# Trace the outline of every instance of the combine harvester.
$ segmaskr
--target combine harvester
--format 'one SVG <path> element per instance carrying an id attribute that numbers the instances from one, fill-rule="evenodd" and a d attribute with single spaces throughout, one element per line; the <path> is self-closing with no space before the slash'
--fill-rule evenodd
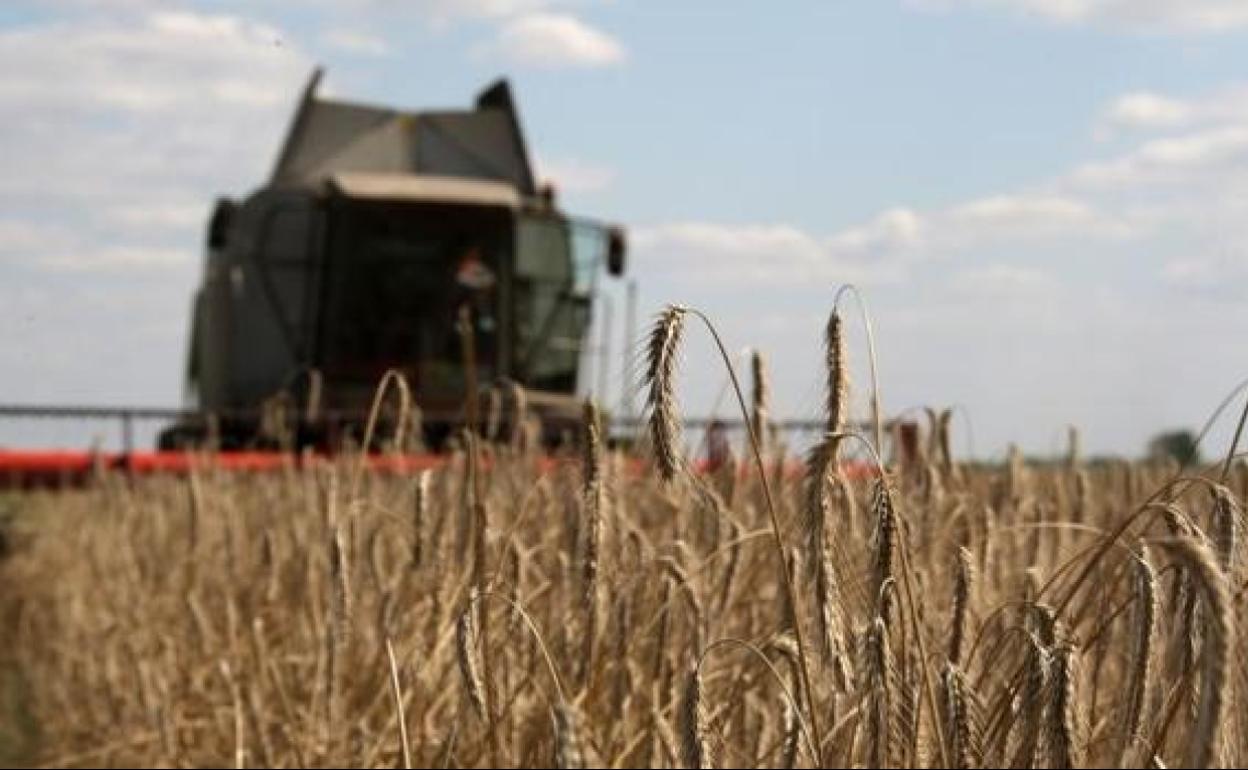
<path id="1" fill-rule="evenodd" d="M 579 420 L 578 375 L 599 272 L 621 275 L 625 264 L 622 229 L 566 215 L 557 209 L 552 189 L 537 187 L 509 87 L 501 80 L 483 91 L 471 111 L 411 113 L 317 99 L 318 71 L 309 83 L 268 184 L 241 201 L 220 200 L 209 222 L 204 280 L 194 300 L 187 381 L 200 417 L 183 421 L 161 435 L 163 449 L 202 445 L 209 433 L 208 415 L 217 416 L 216 439 L 223 450 L 264 444 L 263 414 L 276 397 L 301 404 L 295 443 L 330 450 L 360 431 L 380 378 L 391 369 L 403 373 L 424 413 L 426 440 L 437 447 L 463 418 L 464 395 L 477 383 L 514 382 L 526 389 L 529 410 L 546 426 L 548 444 Z M 466 368 L 461 323 L 469 323 L 474 373 Z"/>
<path id="2" fill-rule="evenodd" d="M 77 485 L 103 466 L 135 473 L 185 473 L 197 462 L 235 470 L 271 470 L 361 444 L 378 384 L 389 371 L 401 374 L 419 408 L 418 441 L 366 457 L 379 470 L 409 471 L 434 466 L 449 436 L 473 419 L 486 433 L 523 433 L 549 450 L 577 431 L 582 414 L 578 392 L 600 276 L 624 274 L 626 237 L 621 227 L 559 211 L 552 187 L 537 185 L 510 89 L 504 80 L 487 87 L 470 110 L 410 112 L 318 98 L 321 70 L 315 71 L 303 93 L 269 180 L 242 200 L 218 199 L 207 224 L 203 279 L 193 299 L 184 410 L 0 405 L 0 418 L 121 419 L 123 452 L 15 451 L 0 448 L 0 487 Z M 156 451 L 135 451 L 134 421 L 163 420 Z M 389 407 L 379 415 L 377 437 L 398 433 L 397 411 Z M 821 422 L 792 420 L 772 424 L 782 430 L 819 428 Z M 687 420 L 692 428 L 720 421 Z"/>
<path id="3" fill-rule="evenodd" d="M 577 388 L 599 275 L 624 272 L 625 238 L 621 228 L 559 211 L 552 188 L 537 186 L 510 88 L 501 80 L 481 92 L 472 110 L 411 112 L 323 99 L 316 94 L 322 71 L 315 71 L 305 89 L 269 181 L 242 200 L 219 199 L 208 221 L 203 283 L 194 296 L 187 373 L 188 408 L 164 415 L 176 421 L 159 435 L 157 452 L 133 452 L 127 419 L 125 452 L 115 454 L 0 452 L 0 485 L 83 478 L 101 464 L 141 470 L 184 471 L 192 460 L 185 450 L 205 446 L 218 450 L 213 461 L 227 467 L 268 468 L 283 463 L 281 448 L 331 452 L 361 438 L 375 390 L 385 371 L 401 372 L 421 410 L 424 446 L 438 448 L 466 418 L 466 394 L 505 384 L 510 393 L 520 388 L 544 446 L 554 446 L 581 419 Z M 10 409 L 9 416 L 73 416 L 73 409 Z M 400 467 L 423 467 L 434 459 L 410 456 Z M 380 426 L 393 429 L 393 413 Z M 499 416 L 506 424 L 515 409 Z"/>

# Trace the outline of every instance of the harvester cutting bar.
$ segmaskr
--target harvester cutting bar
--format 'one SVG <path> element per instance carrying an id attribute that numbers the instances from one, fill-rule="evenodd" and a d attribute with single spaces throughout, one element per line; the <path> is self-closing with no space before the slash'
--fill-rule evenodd
<path id="1" fill-rule="evenodd" d="M 80 421 L 87 420 L 117 420 L 122 428 L 122 451 L 128 454 L 136 449 L 133 437 L 133 424 L 139 420 L 185 421 L 204 421 L 210 419 L 256 421 L 264 415 L 260 410 L 222 410 L 211 413 L 170 407 L 123 407 L 76 405 L 32 405 L 0 404 L 0 418 Z M 771 420 L 771 427 L 782 433 L 813 433 L 823 430 L 825 422 L 821 420 L 795 419 Z M 744 423 L 738 420 L 715 417 L 690 417 L 683 420 L 685 427 L 694 430 L 717 426 L 727 431 L 744 431 Z M 321 410 L 317 419 L 319 423 L 364 424 L 368 414 L 357 411 L 337 410 Z M 616 435 L 633 436 L 645 430 L 647 424 L 644 418 L 616 418 L 611 421 L 612 434 Z M 422 420 L 460 421 L 462 413 L 437 413 L 422 411 Z"/>
<path id="2" fill-rule="evenodd" d="M 283 469 L 330 463 L 334 458 L 323 455 L 255 451 L 203 453 L 168 451 L 117 453 L 104 453 L 73 451 L 0 451 L 0 489 L 63 488 L 82 486 L 97 474 L 112 471 L 133 475 L 185 475 L 196 469 L 216 469 L 234 472 L 273 472 Z M 425 454 L 378 454 L 365 457 L 366 466 L 371 472 L 409 474 L 440 466 L 449 459 L 445 455 Z M 554 466 L 555 460 L 541 456 L 538 463 L 545 472 Z"/>
<path id="3" fill-rule="evenodd" d="M 0 489 L 64 489 L 84 486 L 104 472 L 118 472 L 130 476 L 148 476 L 159 475 L 184 476 L 196 469 L 211 469 L 244 473 L 270 473 L 284 469 L 323 465 L 336 461 L 332 456 L 273 452 L 218 452 L 214 453 L 170 452 L 97 453 L 74 451 L 0 451 Z M 429 454 L 376 454 L 365 457 L 366 468 L 372 473 L 407 475 L 442 466 L 449 461 L 449 455 Z M 536 459 L 539 472 L 545 474 L 563 465 L 579 463 L 578 458 L 539 455 Z M 853 479 L 875 476 L 874 466 L 857 460 L 842 464 L 842 472 Z M 804 464 L 795 460 L 786 463 L 785 474 L 790 477 L 800 476 L 804 471 Z M 633 459 L 628 466 L 628 472 L 635 475 L 646 473 L 648 464 L 640 459 Z M 698 475 L 713 470 L 705 459 L 693 462 L 691 470 Z M 740 463 L 736 472 L 743 477 L 754 471 L 750 463 Z M 488 459 L 482 462 L 488 468 Z"/>
<path id="4" fill-rule="evenodd" d="M 167 407 L 123 407 L 68 405 L 26 405 L 0 404 L 0 419 L 21 419 L 78 421 L 101 420 L 113 422 L 121 427 L 121 450 L 128 455 L 136 450 L 135 425 L 141 421 L 157 421 L 187 425 L 205 425 L 214 420 L 224 424 L 237 423 L 254 426 L 265 417 L 265 411 L 256 409 L 227 409 L 207 412 Z M 322 409 L 312 424 L 292 415 L 293 426 L 314 424 L 319 427 L 362 425 L 367 421 L 368 413 L 357 410 Z M 462 418 L 461 413 L 421 411 L 422 420 L 429 421 L 459 422 Z M 382 424 L 387 421 L 383 415 Z"/>
<path id="5" fill-rule="evenodd" d="M 203 412 L 167 407 L 129 407 L 25 405 L 0 404 L 0 417 L 90 419 L 170 419 L 202 418 L 206 416 Z M 822 420 L 794 419 L 771 420 L 775 428 L 782 431 L 798 430 L 807 431 L 820 430 L 826 423 Z M 711 417 L 690 417 L 683 420 L 685 427 L 700 428 L 717 422 L 729 429 L 740 429 L 744 424 L 739 420 Z M 222 410 L 212 414 L 224 418 L 254 418 L 261 414 L 256 410 Z M 643 418 L 624 418 L 612 420 L 613 426 L 631 429 L 643 427 L 646 423 Z M 324 410 L 324 419 L 357 419 L 363 416 L 359 412 Z M 428 417 L 459 417 L 458 413 L 452 415 L 424 415 Z"/>
<path id="6" fill-rule="evenodd" d="M 81 486 L 103 470 L 121 471 L 131 475 L 185 474 L 197 466 L 240 472 L 270 472 L 293 466 L 332 461 L 333 454 L 252 450 L 207 452 L 190 450 L 158 451 L 135 451 L 133 425 L 140 420 L 170 421 L 205 420 L 208 416 L 201 412 L 167 407 L 135 407 L 24 405 L 0 404 L 0 418 L 69 421 L 100 420 L 119 421 L 122 428 L 121 452 L 96 451 L 0 449 L 0 489 L 27 488 L 59 488 Z M 412 473 L 445 463 L 447 454 L 375 452 L 386 438 L 381 434 L 366 462 L 371 470 L 386 473 Z M 704 417 L 684 419 L 691 440 L 704 442 L 694 455 L 702 455 L 707 437 L 718 432 L 722 436 L 743 437 L 745 424 L 738 420 Z M 645 419 L 625 418 L 611 420 L 611 434 L 624 444 L 632 443 L 629 438 L 645 435 Z M 823 430 L 824 422 L 812 420 L 777 420 L 772 423 L 776 431 L 790 435 L 798 433 L 811 437 Z M 325 422 L 362 423 L 367 416 L 356 413 L 323 411 L 319 419 Z M 240 410 L 212 415 L 219 419 L 257 419 L 257 412 Z M 539 458 L 546 471 L 559 462 L 548 454 Z M 694 471 L 706 471 L 709 460 L 695 460 Z M 634 470 L 643 472 L 644 465 L 639 461 Z M 799 463 L 791 471 L 800 472 Z"/>

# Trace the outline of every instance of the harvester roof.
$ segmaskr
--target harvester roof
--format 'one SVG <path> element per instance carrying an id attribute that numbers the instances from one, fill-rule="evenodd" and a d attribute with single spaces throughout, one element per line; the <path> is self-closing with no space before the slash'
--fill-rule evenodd
<path id="1" fill-rule="evenodd" d="M 521 207 L 521 196 L 511 184 L 495 181 L 442 176 L 379 172 L 343 172 L 332 175 L 327 184 L 333 191 L 354 199 L 364 199 L 421 202 L 426 201 L 502 208 L 516 210 Z"/>
<path id="2" fill-rule="evenodd" d="M 311 76 L 274 169 L 272 182 L 277 185 L 319 187 L 334 179 L 354 178 L 356 183 L 373 174 L 372 182 L 393 184 L 397 176 L 417 175 L 505 183 L 522 196 L 531 197 L 537 192 L 521 128 L 506 80 L 498 80 L 479 95 L 473 110 L 415 112 L 322 99 L 315 94 L 322 73 L 319 69 Z"/>

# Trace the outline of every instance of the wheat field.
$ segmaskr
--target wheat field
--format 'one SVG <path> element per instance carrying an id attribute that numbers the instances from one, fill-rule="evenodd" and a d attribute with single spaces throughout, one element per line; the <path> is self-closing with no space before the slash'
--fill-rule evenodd
<path id="1" fill-rule="evenodd" d="M 955 456 L 948 411 L 933 410 L 914 454 L 900 453 L 884 418 L 861 436 L 848 427 L 849 356 L 837 312 L 828 327 L 826 436 L 800 459 L 769 431 L 766 368 L 758 362 L 745 409 L 755 441 L 715 471 L 691 473 L 676 397 L 680 347 L 692 343 L 696 312 L 672 306 L 659 317 L 646 346 L 650 433 L 638 449 L 608 448 L 596 410 L 587 407 L 582 439 L 550 468 L 518 430 L 464 436 L 441 468 L 411 476 L 365 473 L 352 454 L 267 475 L 225 474 L 207 463 L 187 477 L 132 479 L 104 473 L 83 491 L 25 495 L 6 531 L 10 554 L 0 562 L 0 666 L 21 684 L 26 762 L 46 766 L 487 767 L 1084 767 L 1241 766 L 1248 761 L 1248 667 L 1236 654 L 1246 568 L 1240 534 L 1248 471 L 1238 462 L 1185 471 L 1168 462 L 1084 462 L 1075 439 L 1064 462 L 979 464 Z M 843 458 L 879 449 L 882 472 L 849 472 Z"/>

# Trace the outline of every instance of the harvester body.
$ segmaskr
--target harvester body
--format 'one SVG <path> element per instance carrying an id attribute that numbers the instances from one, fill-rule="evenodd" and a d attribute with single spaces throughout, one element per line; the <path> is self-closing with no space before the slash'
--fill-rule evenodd
<path id="1" fill-rule="evenodd" d="M 189 400 L 204 419 L 181 423 L 161 435 L 164 447 L 199 443 L 211 435 L 223 446 L 254 444 L 263 437 L 263 408 L 281 397 L 293 405 L 301 443 L 327 443 L 357 432 L 381 376 L 392 368 L 404 374 L 423 413 L 429 437 L 437 442 L 462 421 L 468 384 L 461 323 L 470 324 L 476 383 L 514 382 L 525 389 L 529 406 L 543 419 L 550 439 L 577 419 L 576 394 L 597 277 L 605 267 L 616 276 L 623 270 L 623 231 L 595 221 L 572 218 L 557 210 L 550 190 L 537 188 L 509 87 L 502 80 L 483 91 L 472 110 L 415 113 L 317 98 L 318 71 L 308 84 L 269 182 L 241 201 L 219 200 L 209 223 L 203 281 L 194 298 L 187 380 Z M 316 414 L 304 411 L 315 400 Z"/>

